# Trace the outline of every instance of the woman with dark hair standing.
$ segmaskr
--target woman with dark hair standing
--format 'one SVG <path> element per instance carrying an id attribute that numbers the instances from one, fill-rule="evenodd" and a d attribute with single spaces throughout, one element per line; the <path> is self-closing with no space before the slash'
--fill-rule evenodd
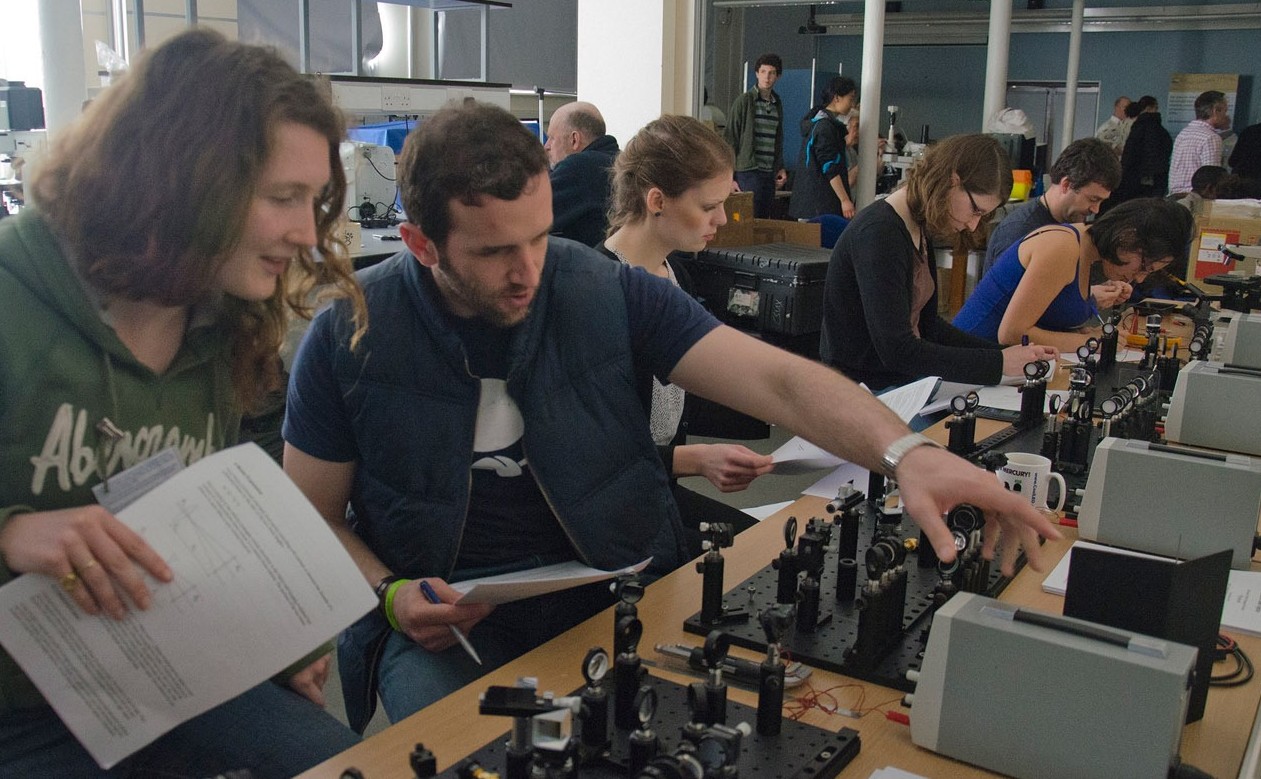
<path id="1" fill-rule="evenodd" d="M 928 376 L 975 384 L 998 384 L 1003 375 L 1021 375 L 1025 363 L 1054 357 L 1053 349 L 1037 346 L 1018 346 L 1002 349 L 996 344 L 959 331 L 939 316 L 931 236 L 948 236 L 976 229 L 982 219 L 1008 198 L 1013 181 L 1007 153 L 992 137 L 976 134 L 949 137 L 931 147 L 909 172 L 906 183 L 887 198 L 863 209 L 843 232 L 833 252 L 826 277 L 820 353 L 824 362 L 876 390 Z"/>
<path id="2" fill-rule="evenodd" d="M 807 219 L 826 214 L 835 214 L 851 220 L 855 212 L 847 164 L 847 116 L 856 103 L 856 84 L 849 77 L 835 76 L 823 87 L 819 106 L 811 109 L 801 121 L 802 146 L 791 198 L 790 213 L 794 218 Z"/>
<path id="3" fill-rule="evenodd" d="M 0 329 L 0 420 L 6 435 L 0 465 L 0 582 L 22 574 L 54 578 L 83 613 L 121 620 L 129 608 L 145 609 L 174 576 L 168 564 L 139 536 L 93 500 L 92 486 L 165 446 L 176 446 L 185 463 L 237 442 L 241 415 L 281 382 L 277 360 L 291 311 L 306 314 L 313 285 L 328 282 L 362 306 L 345 251 L 333 238 L 346 187 L 338 153 L 343 119 L 318 87 L 269 49 L 238 44 L 203 29 L 181 34 L 148 53 L 60 136 L 33 183 L 33 205 L 0 226 L 0 309 L 23 326 Z M 290 777 L 354 744 L 358 738 L 321 709 L 330 659 L 326 648 L 297 666 L 280 682 L 267 682 L 179 726 L 108 772 L 102 772 L 7 653 L 0 653 L 0 776 L 208 776 L 245 768 L 255 777 Z"/>
<path id="4" fill-rule="evenodd" d="M 703 249 L 727 220 L 723 204 L 729 194 L 733 157 L 730 147 L 716 133 L 697 120 L 682 116 L 666 115 L 649 123 L 632 138 L 614 163 L 608 239 L 595 248 L 624 263 L 668 279 L 692 295 L 692 285 L 684 269 L 668 259 L 671 252 L 695 252 Z M 648 376 L 640 377 L 645 396 L 651 394 L 650 421 L 652 434 L 671 477 L 702 475 L 723 492 L 743 491 L 753 479 L 772 470 L 772 458 L 737 444 L 686 444 L 686 427 L 682 424 L 685 394 L 681 388 Z M 742 529 L 754 523 L 748 515 L 679 486 L 676 481 L 674 491 L 694 552 L 699 553 L 698 522 L 728 522 Z"/>
<path id="5" fill-rule="evenodd" d="M 1106 279 L 1126 283 L 1143 281 L 1149 274 L 1162 269 L 1186 254 L 1194 220 L 1188 209 L 1162 198 L 1141 198 L 1124 202 L 1089 224 L 1065 224 L 1038 229 L 1004 251 L 954 320 L 954 325 L 976 336 L 1008 344 L 1020 343 L 1023 338 L 1033 338 L 1071 353 L 1090 336 L 1099 334 L 1098 311 L 1088 289 L 1092 267 L 1098 265 Z"/>

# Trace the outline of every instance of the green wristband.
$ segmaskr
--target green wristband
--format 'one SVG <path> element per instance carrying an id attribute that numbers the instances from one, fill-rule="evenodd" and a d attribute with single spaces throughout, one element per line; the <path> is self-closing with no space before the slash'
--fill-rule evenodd
<path id="1" fill-rule="evenodd" d="M 383 610 L 389 624 L 392 629 L 399 632 L 402 632 L 394 612 L 393 604 L 397 591 L 404 585 L 410 584 L 414 581 L 410 579 L 399 579 L 390 583 L 384 597 Z"/>

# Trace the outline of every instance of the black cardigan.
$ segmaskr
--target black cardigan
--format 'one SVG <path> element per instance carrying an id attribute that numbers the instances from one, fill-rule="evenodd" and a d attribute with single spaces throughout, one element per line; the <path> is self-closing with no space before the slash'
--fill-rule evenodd
<path id="1" fill-rule="evenodd" d="M 995 343 L 962 332 L 939 316 L 936 290 L 920 312 L 920 337 L 916 337 L 910 326 L 910 310 L 916 249 L 908 231 L 893 207 L 881 200 L 863 209 L 842 233 L 832 253 L 826 277 L 820 352 L 822 361 L 876 390 L 932 375 L 960 383 L 997 384 L 1002 378 L 1002 349 Z M 936 285 L 936 270 L 929 244 L 929 270 Z"/>

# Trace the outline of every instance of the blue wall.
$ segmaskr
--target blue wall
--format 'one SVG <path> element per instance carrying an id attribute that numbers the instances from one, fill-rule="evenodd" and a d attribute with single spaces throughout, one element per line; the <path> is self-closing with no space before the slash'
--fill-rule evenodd
<path id="1" fill-rule="evenodd" d="M 1236 129 L 1261 121 L 1261 55 L 1258 51 L 1261 33 L 1256 30 L 1090 33 L 1083 35 L 1079 80 L 1100 82 L 1100 121 L 1106 115 L 1115 96 L 1152 94 L 1165 104 L 1172 73 L 1239 73 L 1240 85 L 1234 120 Z M 930 124 L 932 138 L 980 130 L 983 101 L 986 47 L 982 45 L 939 46 L 885 46 L 883 61 L 884 80 L 879 109 L 883 124 L 885 105 L 896 104 L 901 110 L 899 121 L 908 138 L 918 140 L 922 124 Z M 788 68 L 808 68 L 813 55 L 830 68 L 842 61 L 845 74 L 861 82 L 862 45 L 861 36 L 807 36 L 796 33 L 805 18 L 801 8 L 755 8 L 746 10 L 744 48 L 750 59 L 765 51 L 778 51 Z M 1009 58 L 1009 80 L 1063 81 L 1067 63 L 1068 34 L 1043 33 L 1013 34 Z M 1181 126 L 1167 126 L 1175 136 Z M 965 10 L 977 11 L 978 4 L 972 3 Z"/>

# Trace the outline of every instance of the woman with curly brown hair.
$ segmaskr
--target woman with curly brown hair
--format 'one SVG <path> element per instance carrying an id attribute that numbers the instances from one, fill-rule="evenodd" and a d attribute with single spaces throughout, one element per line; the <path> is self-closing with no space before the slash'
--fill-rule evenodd
<path id="1" fill-rule="evenodd" d="M 186 464 L 237 442 L 241 416 L 280 384 L 278 356 L 290 312 L 306 314 L 314 285 L 326 282 L 361 304 L 345 251 L 333 239 L 346 185 L 338 156 L 343 120 L 316 82 L 299 74 L 272 50 L 235 43 L 212 31 L 194 29 L 150 51 L 59 137 L 33 184 L 33 206 L 0 225 L 0 306 L 11 320 L 0 333 L 0 422 L 5 432 L 0 460 L 0 582 L 22 574 L 51 577 L 86 615 L 122 620 L 129 609 L 147 609 L 174 573 L 144 539 L 93 500 L 92 486 L 164 449 L 174 447 Z M 326 650 L 298 664 L 279 682 L 266 682 L 172 730 L 108 772 L 102 772 L 7 653 L 0 653 L 0 774 L 27 776 L 213 775 L 247 767 L 254 777 L 288 777 L 348 747 L 358 737 L 321 710 L 329 660 Z"/>

